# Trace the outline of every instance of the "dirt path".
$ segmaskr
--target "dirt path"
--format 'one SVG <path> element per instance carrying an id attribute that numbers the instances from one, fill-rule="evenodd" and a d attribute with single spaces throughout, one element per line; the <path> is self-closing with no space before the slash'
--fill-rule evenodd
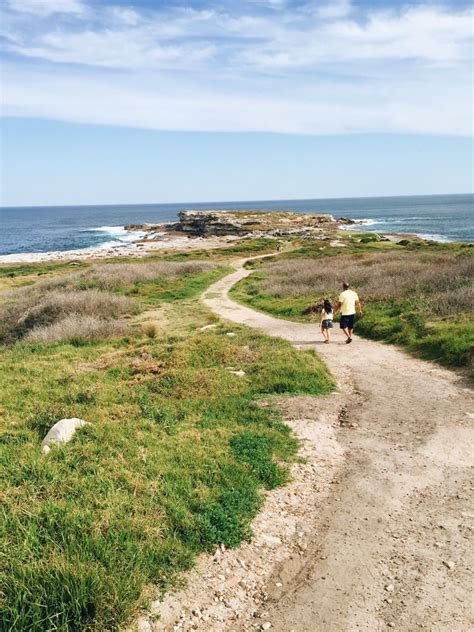
<path id="1" fill-rule="evenodd" d="M 391 346 L 356 338 L 352 345 L 345 345 L 337 330 L 332 345 L 323 345 L 316 326 L 279 320 L 244 307 L 229 299 L 227 291 L 250 272 L 241 266 L 235 272 L 211 286 L 204 296 L 204 303 L 222 317 L 286 339 L 297 345 L 314 347 L 322 355 L 339 382 L 346 385 L 350 421 L 358 425 L 353 432 L 340 432 L 339 440 L 345 449 L 346 461 L 333 492 L 321 508 L 313 530 L 319 534 L 313 550 L 307 550 L 304 569 L 297 579 L 269 604 L 267 619 L 277 631 L 383 630 L 387 629 L 472 630 L 474 625 L 471 594 L 473 559 L 472 549 L 468 546 L 473 524 L 472 481 L 469 477 L 472 464 L 474 402 L 471 393 L 460 386 L 454 373 L 413 358 Z"/>
<path id="2" fill-rule="evenodd" d="M 352 345 L 346 345 L 336 329 L 332 344 L 324 345 L 316 325 L 282 321 L 233 302 L 226 293 L 235 283 L 252 272 L 239 263 L 236 271 L 211 286 L 203 296 L 204 303 L 221 317 L 291 341 L 296 347 L 315 348 L 323 357 L 338 381 L 338 392 L 328 398 L 293 398 L 281 402 L 290 424 L 303 439 L 307 463 L 293 470 L 294 482 L 270 495 L 264 509 L 254 524 L 255 540 L 236 551 L 227 551 L 218 559 L 202 559 L 188 579 L 188 587 L 156 607 L 163 623 L 150 626 L 150 620 L 142 621 L 144 630 L 274 630 L 280 632 L 339 632 L 419 629 L 456 632 L 474 630 L 474 616 L 471 597 L 473 554 L 469 545 L 474 522 L 472 463 L 474 400 L 454 373 L 411 357 L 393 347 L 355 337 Z M 345 427 L 333 422 L 342 408 Z"/>

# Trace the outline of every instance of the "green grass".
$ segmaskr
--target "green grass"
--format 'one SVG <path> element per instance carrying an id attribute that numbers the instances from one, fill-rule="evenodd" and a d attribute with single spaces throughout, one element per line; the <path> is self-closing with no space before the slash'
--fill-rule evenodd
<path id="1" fill-rule="evenodd" d="M 213 249 L 207 250 L 185 251 L 164 255 L 162 258 L 168 261 L 183 261 L 191 259 L 208 259 L 210 260 L 233 257 L 242 255 L 263 254 L 266 252 L 271 252 L 275 250 L 278 239 L 262 238 L 245 239 L 238 241 L 234 244 Z"/>
<path id="2" fill-rule="evenodd" d="M 129 296 L 135 296 L 141 298 L 143 305 L 150 306 L 160 303 L 167 303 L 180 300 L 191 299 L 198 296 L 211 284 L 230 272 L 231 268 L 222 265 L 214 269 L 196 274 L 174 279 L 159 278 L 153 282 L 136 282 L 132 288 L 126 288 L 122 291 Z"/>
<path id="3" fill-rule="evenodd" d="M 152 582 L 165 591 L 202 551 L 212 551 L 220 542 L 232 547 L 251 537 L 250 522 L 261 505 L 260 488 L 272 489 L 289 478 L 286 463 L 296 456 L 297 442 L 274 408 L 258 406 L 258 399 L 276 394 L 327 394 L 334 387 L 332 379 L 314 353 L 294 350 L 288 343 L 266 337 L 240 326 L 231 327 L 237 337 L 227 337 L 228 326 L 200 332 L 210 315 L 192 298 L 224 271 L 222 267 L 193 277 L 138 285 L 137 300 L 144 305 L 168 302 L 173 329 L 150 338 L 137 331 L 122 339 L 81 344 L 17 345 L 1 348 L 0 392 L 2 492 L 0 608 L 3 629 L 14 631 L 39 630 L 113 630 L 128 621 L 141 601 L 144 587 Z M 45 457 L 40 450 L 40 441 L 54 422 L 63 417 L 79 417 L 91 422 L 66 446 L 55 448 Z M 229 366 L 245 370 L 243 379 L 229 373 Z"/>
<path id="4" fill-rule="evenodd" d="M 364 336 L 378 340 L 401 345 L 422 358 L 436 361 L 446 366 L 453 367 L 472 367 L 474 344 L 474 323 L 471 315 L 463 313 L 458 314 L 446 319 L 437 321 L 432 319 L 428 324 L 426 319 L 427 315 L 423 311 L 413 307 L 413 303 L 401 300 L 389 302 L 379 302 L 367 305 L 363 318 L 357 322 L 357 331 Z"/>

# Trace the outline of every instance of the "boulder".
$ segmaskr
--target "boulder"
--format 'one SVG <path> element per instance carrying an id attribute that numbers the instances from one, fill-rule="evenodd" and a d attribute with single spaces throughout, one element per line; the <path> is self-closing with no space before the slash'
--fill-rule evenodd
<path id="1" fill-rule="evenodd" d="M 63 419 L 54 424 L 41 443 L 42 452 L 45 454 L 49 453 L 51 445 L 65 443 L 69 442 L 73 437 L 77 429 L 90 423 L 78 418 L 71 418 L 69 419 Z"/>

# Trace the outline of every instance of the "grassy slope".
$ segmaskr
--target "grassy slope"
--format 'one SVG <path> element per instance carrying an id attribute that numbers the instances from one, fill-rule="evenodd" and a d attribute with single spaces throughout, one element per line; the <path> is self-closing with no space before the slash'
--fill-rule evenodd
<path id="1" fill-rule="evenodd" d="M 440 318 L 432 315 L 425 305 L 427 297 L 436 292 L 436 287 L 414 287 L 404 296 L 394 296 L 380 300 L 364 301 L 364 318 L 357 323 L 357 332 L 373 339 L 400 344 L 423 358 L 431 359 L 451 367 L 472 366 L 474 339 L 474 325 L 471 311 L 457 311 L 454 307 L 451 313 Z M 260 310 L 284 318 L 300 321 L 315 320 L 312 316 L 305 314 L 305 309 L 321 296 L 321 292 L 308 290 L 295 295 L 284 296 L 262 290 L 262 283 L 268 278 L 264 268 L 271 260 L 254 265 L 256 273 L 240 282 L 231 292 L 234 299 Z M 377 243 L 355 243 L 345 237 L 346 247 L 329 248 L 318 244 L 314 244 L 280 255 L 278 259 L 297 259 L 306 260 L 308 265 L 314 265 L 314 261 L 321 261 L 321 265 L 331 267 L 331 257 L 341 258 L 350 255 L 382 252 L 439 253 L 451 253 L 458 257 L 472 257 L 472 248 L 457 244 L 429 244 L 413 243 L 403 246 L 387 242 Z M 323 293 L 330 295 L 336 290 L 329 286 Z M 470 281 L 465 278 L 466 288 Z M 350 264 L 347 272 L 350 276 Z M 363 286 L 360 291 L 363 298 Z"/>
<path id="2" fill-rule="evenodd" d="M 165 589 L 201 550 L 210 550 L 219 542 L 233 547 L 250 535 L 249 524 L 260 505 L 259 487 L 273 488 L 287 480 L 287 469 L 281 463 L 295 456 L 296 442 L 274 409 L 257 407 L 254 399 L 274 393 L 328 393 L 334 384 L 316 356 L 240 327 L 231 327 L 238 336 L 230 338 L 224 325 L 202 333 L 198 328 L 211 318 L 193 297 L 222 272 L 223 268 L 184 279 L 139 283 L 127 292 L 141 302 L 156 306 L 168 301 L 168 320 L 175 325 L 155 338 L 147 338 L 139 328 L 123 339 L 84 344 L 20 345 L 2 349 L 0 371 L 1 461 L 4 474 L 2 494 L 2 566 L 1 590 L 2 625 L 9 630 L 112 630 L 132 615 L 145 585 L 153 581 Z M 69 444 L 43 457 L 38 446 L 48 428 L 61 417 L 80 417 L 92 422 Z M 239 379 L 226 369 L 229 365 L 246 371 L 247 375 Z"/>

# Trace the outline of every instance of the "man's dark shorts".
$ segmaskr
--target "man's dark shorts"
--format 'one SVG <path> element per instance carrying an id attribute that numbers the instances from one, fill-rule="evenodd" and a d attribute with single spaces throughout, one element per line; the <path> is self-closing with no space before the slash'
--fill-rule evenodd
<path id="1" fill-rule="evenodd" d="M 352 329 L 354 328 L 355 320 L 355 314 L 351 314 L 353 315 L 342 315 L 340 319 L 340 328 L 343 329 Z"/>

